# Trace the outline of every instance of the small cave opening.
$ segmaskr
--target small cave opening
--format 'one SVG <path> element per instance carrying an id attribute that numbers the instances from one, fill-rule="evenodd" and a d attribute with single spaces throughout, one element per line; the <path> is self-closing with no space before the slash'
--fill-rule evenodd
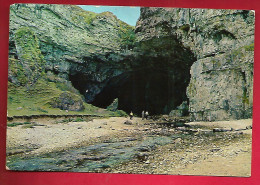
<path id="1" fill-rule="evenodd" d="M 185 91 L 188 83 L 182 75 L 174 73 L 168 70 L 160 70 L 157 68 L 142 68 L 134 71 L 126 72 L 116 77 L 110 79 L 107 84 L 104 88 L 100 93 L 96 95 L 94 101 L 90 103 L 96 106 L 105 108 L 111 104 L 114 99 L 118 98 L 118 109 L 123 110 L 129 113 L 132 111 L 139 116 L 143 110 L 148 111 L 150 115 L 167 114 L 187 99 Z"/>

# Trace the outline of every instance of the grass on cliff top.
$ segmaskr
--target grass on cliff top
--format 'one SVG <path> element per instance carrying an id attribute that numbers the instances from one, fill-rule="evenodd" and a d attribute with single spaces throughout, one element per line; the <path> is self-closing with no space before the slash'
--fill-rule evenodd
<path id="1" fill-rule="evenodd" d="M 97 13 L 90 11 L 85 10 L 77 6 L 72 6 L 72 8 L 75 12 L 77 16 L 72 17 L 72 20 L 77 23 L 79 23 L 80 20 L 81 22 L 83 17 L 84 22 L 88 24 L 90 24 L 96 19 L 102 17 L 107 18 L 111 17 L 109 18 L 114 18 L 118 20 L 119 21 L 120 21 L 114 14 L 108 11 L 107 12 Z"/>
<path id="2" fill-rule="evenodd" d="M 85 114 L 105 116 L 119 116 L 122 114 L 119 112 L 113 112 L 93 106 L 84 102 L 85 110 L 81 111 L 71 111 L 61 110 L 57 108 L 52 108 L 49 103 L 54 98 L 61 94 L 63 91 L 57 88 L 56 83 L 42 80 L 38 80 L 34 86 L 34 87 L 28 90 L 28 88 L 21 86 L 16 86 L 9 82 L 8 93 L 8 116 L 38 115 L 40 114 L 53 115 L 80 115 Z"/>
<path id="3" fill-rule="evenodd" d="M 83 20 L 85 23 L 90 24 L 96 19 L 100 17 L 112 17 L 117 19 L 116 16 L 112 13 L 111 12 L 107 12 L 97 13 L 85 10 L 82 9 L 82 8 L 75 6 L 73 6 L 72 9 L 76 11 L 75 12 L 77 16 L 72 17 L 72 20 L 76 23 L 78 23 Z"/>
<path id="4" fill-rule="evenodd" d="M 120 38 L 119 42 L 121 42 L 123 48 L 133 48 L 135 41 L 135 33 L 134 31 L 135 27 L 127 24 L 116 17 L 113 13 L 109 12 L 96 13 L 89 11 L 84 10 L 79 7 L 75 8 L 76 7 L 72 7 L 76 10 L 76 15 L 78 16 L 72 16 L 72 21 L 78 24 L 83 21 L 83 22 L 88 24 L 91 25 L 96 19 L 103 18 L 113 19 L 117 21 L 116 22 L 115 30 L 117 30 L 119 38 Z"/>

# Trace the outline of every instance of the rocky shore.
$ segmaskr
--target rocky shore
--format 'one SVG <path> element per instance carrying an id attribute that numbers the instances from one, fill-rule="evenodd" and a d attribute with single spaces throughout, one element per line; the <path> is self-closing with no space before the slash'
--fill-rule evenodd
<path id="1" fill-rule="evenodd" d="M 8 127 L 7 132 L 7 165 L 11 170 L 40 171 L 74 171 L 97 172 L 122 173 L 163 174 L 204 175 L 231 176 L 250 176 L 251 152 L 251 136 L 252 119 L 243 120 L 214 122 L 199 122 L 185 123 L 185 125 L 180 127 L 159 124 L 158 120 L 141 120 L 141 118 L 134 118 L 132 121 L 127 118 L 117 117 L 112 118 L 94 119 L 87 122 L 63 122 L 55 123 L 41 122 Z"/>

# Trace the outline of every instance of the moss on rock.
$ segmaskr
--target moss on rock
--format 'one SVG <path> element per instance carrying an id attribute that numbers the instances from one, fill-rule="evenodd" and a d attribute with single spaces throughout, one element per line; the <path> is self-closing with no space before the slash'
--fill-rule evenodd
<path id="1" fill-rule="evenodd" d="M 26 27 L 20 27 L 15 33 L 15 42 L 18 59 L 17 60 L 13 59 L 9 59 L 9 69 L 14 76 L 16 76 L 16 80 L 13 80 L 19 85 L 25 86 L 29 86 L 33 84 L 40 78 L 44 75 L 44 67 L 45 61 L 43 56 L 39 47 L 39 42 L 36 36 L 32 30 L 30 28 Z"/>
<path id="2" fill-rule="evenodd" d="M 62 93 L 57 97 L 53 98 L 50 103 L 51 104 L 53 108 L 60 108 L 62 110 L 79 111 L 85 110 L 84 109 L 84 107 L 83 102 L 81 97 L 77 95 L 67 91 Z"/>

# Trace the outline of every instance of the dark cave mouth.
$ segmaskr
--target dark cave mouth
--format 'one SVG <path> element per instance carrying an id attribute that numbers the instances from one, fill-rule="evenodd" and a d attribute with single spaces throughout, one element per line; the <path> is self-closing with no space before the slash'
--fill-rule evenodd
<path id="1" fill-rule="evenodd" d="M 76 75 L 70 75 L 70 80 L 75 88 L 79 90 L 82 95 L 84 95 L 86 102 L 101 108 L 106 108 L 118 97 L 118 109 L 128 113 L 132 112 L 138 115 L 140 115 L 142 111 L 148 111 L 152 115 L 169 114 L 171 110 L 175 110 L 184 101 L 188 101 L 186 93 L 186 89 L 190 80 L 190 67 L 196 60 L 196 58 L 189 48 L 185 48 L 173 35 L 160 38 L 154 38 L 150 40 L 142 42 L 136 49 L 140 49 L 135 55 L 122 59 L 118 65 L 122 72 L 124 65 L 123 64 L 132 65 L 120 75 L 111 77 L 102 82 L 96 82 L 92 76 L 87 76 L 76 71 L 74 71 Z M 107 76 L 118 69 L 104 65 L 99 61 L 92 60 L 93 63 L 97 63 L 98 71 L 111 71 Z"/>
<path id="2" fill-rule="evenodd" d="M 96 94 L 93 101 L 88 102 L 95 106 L 102 108 L 106 108 L 118 97 L 118 109 L 124 111 L 128 113 L 132 112 L 138 115 L 140 115 L 142 111 L 148 111 L 150 115 L 168 114 L 172 110 L 179 106 L 183 101 L 187 100 L 186 93 L 186 88 L 188 84 L 189 80 L 183 80 L 185 79 L 189 79 L 189 74 L 188 76 L 183 73 L 180 74 L 175 72 L 175 73 L 168 70 L 158 70 L 158 68 L 145 68 L 132 71 L 126 72 L 118 76 L 112 78 L 107 82 L 105 86 L 100 93 Z M 87 83 L 84 78 L 77 75 L 77 77 L 71 75 L 70 79 L 75 88 L 77 88 L 83 95 L 85 92 L 85 98 L 87 99 L 86 87 L 82 85 Z"/>

